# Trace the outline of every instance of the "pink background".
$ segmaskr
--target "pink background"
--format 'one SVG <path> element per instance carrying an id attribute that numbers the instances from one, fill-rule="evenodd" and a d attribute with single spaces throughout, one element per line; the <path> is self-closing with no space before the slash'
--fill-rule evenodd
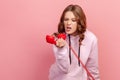
<path id="1" fill-rule="evenodd" d="M 73 4 L 78 4 L 82 6 L 85 12 L 87 17 L 88 27 L 91 31 L 95 33 L 98 38 L 99 50 L 99 64 L 100 70 L 101 80 L 120 80 L 120 72 L 119 74 L 120 68 L 120 41 L 120 29 L 120 4 L 119 6 L 120 1 L 118 0 L 50 0 L 0 0 L 0 80 L 48 80 L 48 73 L 50 65 L 54 62 L 54 57 L 52 51 L 52 46 L 45 42 L 45 35 L 47 34 L 51 34 L 57 30 L 57 25 L 61 14 L 64 8 L 68 5 L 72 3 Z"/>

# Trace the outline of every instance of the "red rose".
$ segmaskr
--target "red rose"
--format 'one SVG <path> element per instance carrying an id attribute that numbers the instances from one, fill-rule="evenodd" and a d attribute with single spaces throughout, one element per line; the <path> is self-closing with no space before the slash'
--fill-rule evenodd
<path id="1" fill-rule="evenodd" d="M 56 42 L 53 36 L 47 35 L 46 36 L 46 40 L 47 42 L 52 44 L 56 44 Z"/>
<path id="2" fill-rule="evenodd" d="M 61 33 L 56 36 L 59 38 L 63 38 L 65 40 L 66 39 L 66 35 L 63 33 Z"/>

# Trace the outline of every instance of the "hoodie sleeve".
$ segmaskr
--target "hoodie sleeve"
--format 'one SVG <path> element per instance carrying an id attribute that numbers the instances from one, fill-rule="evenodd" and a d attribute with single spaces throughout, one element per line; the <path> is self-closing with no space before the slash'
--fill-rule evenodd
<path id="1" fill-rule="evenodd" d="M 55 55 L 56 63 L 60 70 L 64 72 L 64 73 L 68 73 L 68 71 L 70 64 L 69 59 L 68 46 L 67 45 L 63 46 L 65 47 L 59 48 L 54 45 L 53 46 L 53 50 Z"/>
<path id="2" fill-rule="evenodd" d="M 92 46 L 89 57 L 88 56 L 88 60 L 86 64 L 87 69 L 88 69 L 95 79 L 96 80 L 100 80 L 99 72 L 98 65 L 98 49 L 97 42 L 97 38 L 94 38 L 93 43 L 92 41 Z"/>

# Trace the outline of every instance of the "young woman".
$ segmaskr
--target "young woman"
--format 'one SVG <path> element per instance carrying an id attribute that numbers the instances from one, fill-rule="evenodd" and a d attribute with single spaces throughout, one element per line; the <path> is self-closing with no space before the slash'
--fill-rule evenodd
<path id="1" fill-rule="evenodd" d="M 78 59 L 79 57 L 83 63 L 89 71 L 94 78 L 96 80 L 100 80 L 99 76 L 98 63 L 98 52 L 97 39 L 95 35 L 87 29 L 85 28 L 87 27 L 86 22 L 86 17 L 82 9 L 79 5 L 70 5 L 66 7 L 62 14 L 58 27 L 58 33 L 65 33 L 67 37 L 66 38 L 65 40 L 61 38 L 57 39 L 56 41 L 56 45 L 53 45 L 53 49 L 55 57 L 55 62 L 51 67 L 50 69 L 49 80 L 85 80 L 89 79 L 87 74 L 85 70 Z M 76 52 L 78 56 L 78 58 L 76 58 L 74 54 L 69 47 L 69 46 L 73 46 L 72 47 Z M 57 34 L 56 32 L 55 36 Z"/>

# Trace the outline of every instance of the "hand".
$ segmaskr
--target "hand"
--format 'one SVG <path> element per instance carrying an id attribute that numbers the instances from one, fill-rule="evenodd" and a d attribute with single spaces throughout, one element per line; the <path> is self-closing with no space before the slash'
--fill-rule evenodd
<path id="1" fill-rule="evenodd" d="M 62 38 L 58 38 L 56 41 L 56 46 L 60 48 L 64 47 L 66 45 L 66 41 Z"/>

